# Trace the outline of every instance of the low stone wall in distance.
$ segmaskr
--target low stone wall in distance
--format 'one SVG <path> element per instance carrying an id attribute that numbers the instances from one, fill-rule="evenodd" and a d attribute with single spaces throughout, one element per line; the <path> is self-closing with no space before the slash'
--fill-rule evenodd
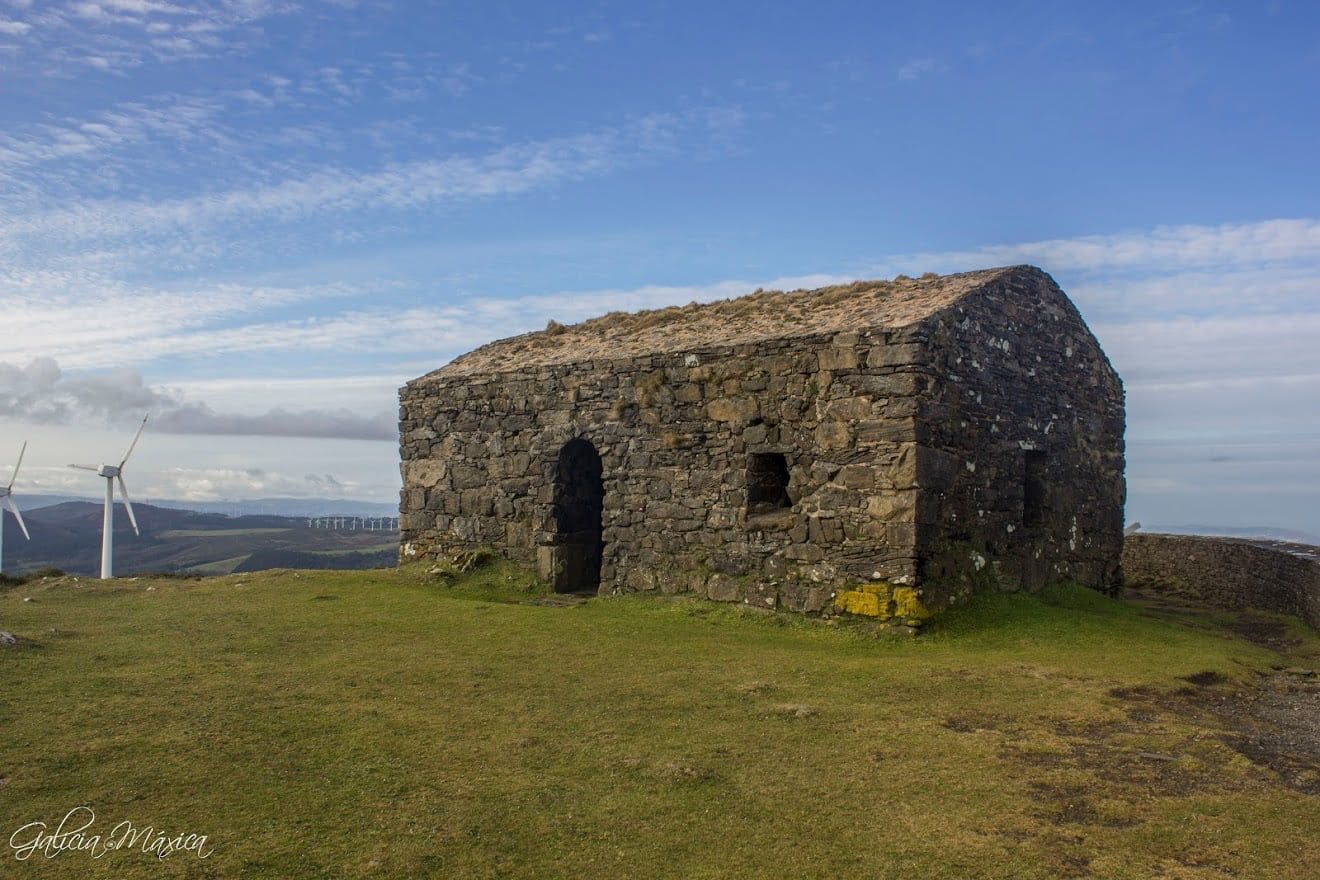
<path id="1" fill-rule="evenodd" d="M 1154 534 L 1136 534 L 1125 537 L 1122 562 L 1126 587 L 1202 602 L 1215 607 L 1233 610 L 1248 608 L 1299 616 L 1314 628 L 1320 629 L 1320 563 L 1308 556 L 1245 539 Z"/>

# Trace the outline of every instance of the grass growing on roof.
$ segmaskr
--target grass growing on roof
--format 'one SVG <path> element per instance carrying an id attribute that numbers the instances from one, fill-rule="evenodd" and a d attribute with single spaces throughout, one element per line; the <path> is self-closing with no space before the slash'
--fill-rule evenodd
<path id="1" fill-rule="evenodd" d="M 919 639 L 875 638 L 862 629 L 702 602 L 628 597 L 551 608 L 545 587 L 523 570 L 499 561 L 441 578 L 416 565 L 398 571 L 270 572 L 203 580 L 36 581 L 0 592 L 0 626 L 23 640 L 0 651 L 0 839 L 34 819 L 54 822 L 75 805 L 88 804 L 99 818 L 209 834 L 216 853 L 205 863 L 114 852 L 94 863 L 77 852 L 22 866 L 0 851 L 0 875 L 58 877 L 839 877 L 1008 878 L 1197 876 L 1198 865 L 1250 877 L 1303 878 L 1320 857 L 1320 806 L 1174 712 L 1138 722 L 1114 689 L 1173 690 L 1196 672 L 1243 680 L 1280 658 L 1218 629 L 1191 629 L 1080 588 L 979 597 Z"/>

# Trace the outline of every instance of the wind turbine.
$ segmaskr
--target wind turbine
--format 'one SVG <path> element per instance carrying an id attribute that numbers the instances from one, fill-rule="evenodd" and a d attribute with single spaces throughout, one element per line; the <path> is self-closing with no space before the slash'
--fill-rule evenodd
<path id="1" fill-rule="evenodd" d="M 21 447 L 19 456 L 8 485 L 0 488 L 0 497 L 9 508 L 16 519 L 26 539 L 31 539 L 19 509 L 12 496 L 12 489 L 22 462 L 27 444 L 25 442 Z M 4 519 L 3 509 L 0 509 L 0 572 L 3 572 L 3 541 Z"/>
<path id="2" fill-rule="evenodd" d="M 123 470 L 145 428 L 148 416 L 143 421 L 121 461 L 118 465 L 70 465 L 72 468 L 94 472 L 106 480 L 104 511 L 101 569 L 100 579 L 108 579 L 113 577 L 113 531 L 114 485 L 117 480 L 131 524 L 136 535 L 140 533 L 123 476 Z"/>

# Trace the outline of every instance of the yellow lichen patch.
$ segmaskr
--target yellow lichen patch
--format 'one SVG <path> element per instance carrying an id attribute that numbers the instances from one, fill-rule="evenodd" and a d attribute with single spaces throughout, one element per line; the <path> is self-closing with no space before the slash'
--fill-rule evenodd
<path id="1" fill-rule="evenodd" d="M 835 599 L 835 608 L 851 614 L 880 618 L 887 618 L 891 616 L 890 606 L 892 587 L 886 582 L 861 584 L 854 589 L 839 591 Z"/>
<path id="2" fill-rule="evenodd" d="M 893 597 L 895 604 L 895 616 L 915 621 L 919 624 L 929 618 L 933 614 L 921 601 L 918 590 L 911 587 L 900 587 L 893 590 Z"/>

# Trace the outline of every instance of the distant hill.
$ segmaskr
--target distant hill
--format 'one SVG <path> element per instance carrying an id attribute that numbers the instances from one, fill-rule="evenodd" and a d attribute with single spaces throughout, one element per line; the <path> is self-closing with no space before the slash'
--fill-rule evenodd
<path id="1" fill-rule="evenodd" d="M 397 559 L 398 531 L 334 530 L 308 528 L 306 518 L 279 516 L 229 516 L 141 504 L 133 505 L 143 534 L 135 536 L 122 505 L 115 505 L 115 571 L 118 576 L 150 572 L 216 574 L 281 567 L 358 569 L 393 565 Z M 4 565 L 6 573 L 21 573 L 51 566 L 76 574 L 93 575 L 99 573 L 103 505 L 86 501 L 68 501 L 23 512 L 33 540 L 25 541 L 7 513 Z"/>
<path id="2" fill-rule="evenodd" d="M 222 514 L 228 516 L 268 516 L 299 517 L 332 516 L 392 517 L 398 515 L 398 502 L 374 502 L 349 499 L 327 499 L 281 498 L 277 497 L 228 501 L 195 501 L 168 499 L 143 499 L 143 503 L 149 503 L 157 507 L 183 511 Z M 88 496 L 50 495 L 36 494 L 16 495 L 15 499 L 24 512 L 67 502 L 85 502 L 98 503 L 98 499 Z"/>

